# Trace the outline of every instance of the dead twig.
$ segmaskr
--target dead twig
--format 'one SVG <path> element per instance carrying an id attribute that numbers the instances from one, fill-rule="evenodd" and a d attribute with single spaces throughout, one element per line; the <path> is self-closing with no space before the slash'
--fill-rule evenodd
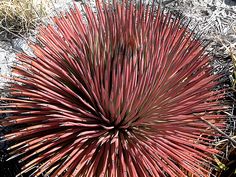
<path id="1" fill-rule="evenodd" d="M 225 136 L 225 138 L 232 142 L 236 147 L 236 140 L 235 140 L 231 137 L 230 137 L 225 133 L 217 127 L 215 126 L 211 123 L 202 117 L 200 117 L 201 120 L 207 124 L 212 128 L 221 134 Z"/>

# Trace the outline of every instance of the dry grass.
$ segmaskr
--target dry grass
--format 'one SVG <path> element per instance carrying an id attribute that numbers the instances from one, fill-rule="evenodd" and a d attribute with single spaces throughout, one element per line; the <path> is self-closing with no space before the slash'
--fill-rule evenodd
<path id="1" fill-rule="evenodd" d="M 232 43 L 232 42 L 228 40 L 223 38 L 224 37 L 216 37 L 216 40 L 219 41 L 226 54 L 232 59 L 232 68 L 230 68 L 231 72 L 232 72 L 231 81 L 232 85 L 232 89 L 235 90 L 236 82 L 236 42 Z M 233 32 L 233 34 L 231 36 L 235 38 L 236 34 L 236 25 L 235 27 L 231 27 L 231 28 Z"/>
<path id="2" fill-rule="evenodd" d="M 225 152 L 225 154 L 223 158 L 219 158 L 215 157 L 215 161 L 218 167 L 218 173 L 216 173 L 216 176 L 221 177 L 228 176 L 226 177 L 231 177 L 236 176 L 236 144 L 229 140 L 229 139 L 225 138 L 217 143 L 216 146 L 220 149 Z M 236 92 L 236 42 L 232 40 L 232 41 L 223 37 L 217 37 L 216 40 L 220 43 L 222 47 L 221 47 L 228 56 L 230 59 L 231 57 L 232 64 L 230 68 L 229 69 L 231 74 L 230 78 L 231 82 L 231 87 L 230 91 L 232 91 L 233 98 L 232 107 L 232 113 L 228 113 L 228 116 L 233 120 L 234 124 L 233 128 L 229 134 L 229 138 L 233 140 L 234 141 L 236 141 L 236 134 L 235 125 L 236 121 L 235 116 L 235 108 L 236 104 L 235 100 Z M 231 26 L 231 32 L 232 30 L 231 38 L 235 39 L 236 35 L 236 26 Z"/>
<path id="3" fill-rule="evenodd" d="M 29 32 L 36 27 L 39 20 L 41 18 L 46 15 L 46 9 L 45 11 L 46 4 L 47 4 L 45 0 L 40 2 L 39 4 L 37 0 L 1 0 L 0 3 L 0 34 L 3 34 L 8 36 L 8 37 L 13 35 L 23 35 Z"/>

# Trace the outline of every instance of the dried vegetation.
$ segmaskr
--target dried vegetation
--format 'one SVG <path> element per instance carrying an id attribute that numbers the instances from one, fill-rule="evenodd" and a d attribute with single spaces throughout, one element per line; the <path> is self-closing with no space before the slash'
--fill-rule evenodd
<path id="1" fill-rule="evenodd" d="M 47 4 L 41 2 L 39 3 L 34 0 L 3 0 L 1 1 L 0 2 L 0 34 L 1 34 L 8 38 L 14 36 L 20 36 L 30 32 L 31 30 L 35 29 L 36 26 L 39 21 L 39 19 L 46 15 L 45 6 Z"/>

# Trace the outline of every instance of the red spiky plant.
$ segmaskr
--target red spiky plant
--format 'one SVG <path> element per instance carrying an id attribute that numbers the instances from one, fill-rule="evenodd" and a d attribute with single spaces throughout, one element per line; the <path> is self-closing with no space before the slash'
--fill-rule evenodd
<path id="1" fill-rule="evenodd" d="M 184 176 L 188 175 L 199 176 L 207 176 L 210 172 L 209 165 L 212 161 L 212 155 L 219 152 L 211 146 L 213 136 L 220 136 L 203 121 L 209 122 L 220 129 L 224 129 L 224 116 L 217 114 L 223 108 L 218 100 L 223 97 L 222 92 L 213 89 L 217 84 L 218 75 L 212 75 L 212 69 L 209 65 L 210 59 L 201 43 L 178 18 L 173 18 L 170 13 L 165 14 L 162 10 L 153 4 L 145 5 L 141 2 L 124 0 L 120 2 L 104 3 L 97 0 L 95 13 L 87 4 L 81 5 L 81 10 L 76 6 L 63 16 L 53 18 L 55 24 L 41 27 L 37 43 L 30 45 L 36 56 L 30 56 L 24 53 L 18 55 L 19 65 L 12 69 L 17 77 L 12 78 L 9 90 L 11 97 L 1 99 L 10 101 L 2 112 L 12 115 L 2 121 L 2 125 L 16 127 L 4 137 L 11 145 L 9 150 L 12 157 L 19 156 L 22 164 L 22 173 L 31 172 L 36 177 L 42 174 L 52 177 L 62 176 L 111 177 L 133 177 Z"/>

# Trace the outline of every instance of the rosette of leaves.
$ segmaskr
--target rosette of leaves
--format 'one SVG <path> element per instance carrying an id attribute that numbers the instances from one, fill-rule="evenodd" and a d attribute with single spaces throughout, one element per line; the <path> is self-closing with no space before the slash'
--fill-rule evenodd
<path id="1" fill-rule="evenodd" d="M 116 177 L 181 176 L 207 176 L 210 172 L 210 165 L 213 160 L 212 154 L 218 154 L 218 150 L 211 146 L 213 137 L 221 135 L 204 122 L 209 122 L 216 127 L 223 130 L 225 126 L 225 116 L 218 113 L 224 108 L 219 101 L 224 95 L 222 90 L 213 90 L 217 83 L 218 75 L 212 75 L 212 69 L 209 65 L 210 57 L 204 52 L 205 48 L 199 39 L 183 24 L 179 18 L 174 18 L 170 13 L 166 13 L 152 3 L 147 6 L 140 1 L 113 1 L 109 3 L 97 1 L 95 10 L 91 8 L 89 4 L 80 4 L 80 8 L 76 6 L 60 16 L 53 18 L 55 24 L 41 27 L 37 38 L 38 42 L 30 44 L 36 56 L 30 56 L 24 53 L 18 54 L 19 65 L 13 68 L 13 73 L 18 77 L 10 78 L 9 87 L 9 97 L 1 99 L 7 101 L 4 112 L 12 115 L 2 121 L 3 126 L 15 128 L 3 137 L 9 142 L 9 151 L 12 159 L 18 156 L 22 165 L 22 174 L 29 173 L 36 177 L 42 174 L 50 177 L 63 176 L 97 176 Z"/>

